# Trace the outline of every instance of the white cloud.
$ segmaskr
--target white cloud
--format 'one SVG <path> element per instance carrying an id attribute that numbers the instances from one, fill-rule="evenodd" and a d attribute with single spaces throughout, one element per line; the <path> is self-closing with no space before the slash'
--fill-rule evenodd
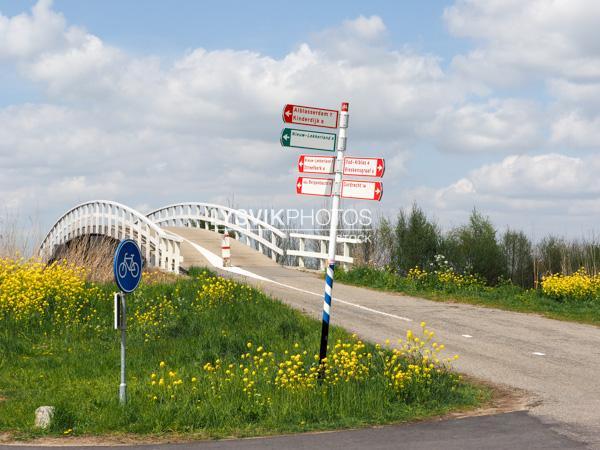
<path id="1" fill-rule="evenodd" d="M 10 18 L 0 15 L 0 59 L 7 58 L 26 59 L 40 54 L 49 50 L 65 46 L 67 39 L 65 20 L 63 16 L 51 10 L 52 0 L 41 0 L 32 9 L 31 14 L 24 13 Z"/>
<path id="2" fill-rule="evenodd" d="M 563 108 L 575 108 L 589 112 L 600 111 L 600 79 L 594 81 L 584 82 L 577 82 L 561 78 L 551 79 L 547 82 L 549 92 L 554 98 L 559 99 Z"/>
<path id="3" fill-rule="evenodd" d="M 155 206 L 184 199 L 227 203 L 233 197 L 240 206 L 314 204 L 314 199 L 296 198 L 293 188 L 296 153 L 278 147 L 283 102 L 336 108 L 341 101 L 350 101 L 349 150 L 356 155 L 387 157 L 386 185 L 404 189 L 406 167 L 418 156 L 414 148 L 433 146 L 443 151 L 475 155 L 505 153 L 548 152 L 547 130 L 551 130 L 551 145 L 598 147 L 600 67 L 596 40 L 589 37 L 598 7 L 583 13 L 580 1 L 565 9 L 565 2 L 487 2 L 461 1 L 444 13 L 451 33 L 474 40 L 474 51 L 455 58 L 446 71 L 439 56 L 420 53 L 407 46 L 392 47 L 385 22 L 380 16 L 362 16 L 316 34 L 279 59 L 253 51 L 195 48 L 168 63 L 152 55 L 131 55 L 78 26 L 71 26 L 49 1 L 41 1 L 28 13 L 12 17 L 0 16 L 0 58 L 47 94 L 41 103 L 12 105 L 0 109 L 0 202 L 18 206 L 37 204 L 51 217 L 77 201 L 95 197 L 112 198 L 123 203 Z M 518 214 L 529 209 L 548 212 L 564 207 L 574 210 L 598 192 L 589 170 L 599 167 L 596 160 L 549 154 L 538 156 L 515 156 L 483 166 L 441 189 L 424 186 L 384 200 L 390 205 L 411 195 L 439 211 L 465 212 L 475 206 Z M 550 107 L 530 95 L 496 96 L 495 85 L 526 86 L 532 80 L 543 80 L 553 98 Z M 571 200 L 555 202 L 553 196 Z"/>
<path id="4" fill-rule="evenodd" d="M 553 125 L 552 130 L 552 140 L 556 143 L 573 147 L 586 148 L 591 148 L 595 149 L 600 148 L 600 116 L 589 118 L 576 111 L 571 111 L 558 118 Z"/>
<path id="5" fill-rule="evenodd" d="M 19 16 L 29 27 L 22 40 L 39 41 L 26 36 L 51 35 L 46 46 L 30 44 L 27 51 L 12 52 L 21 73 L 47 92 L 47 103 L 14 105 L 0 110 L 0 164 L 3 174 L 0 184 L 0 199 L 17 199 L 22 206 L 40 202 L 47 212 L 67 208 L 71 203 L 93 197 L 113 198 L 132 204 L 164 203 L 190 198 L 202 201 L 224 201 L 233 194 L 242 204 L 288 204 L 297 201 L 293 187 L 296 153 L 280 149 L 278 142 L 283 102 L 335 107 L 343 100 L 351 101 L 350 148 L 364 143 L 364 156 L 385 156 L 396 170 L 403 170 L 407 159 L 406 142 L 416 138 L 416 127 L 450 99 L 460 98 L 460 93 L 446 90 L 447 81 L 436 57 L 385 48 L 386 28 L 381 18 L 374 16 L 345 21 L 340 27 L 323 32 L 311 44 L 303 43 L 280 60 L 251 51 L 193 49 L 166 67 L 155 57 L 135 57 L 104 43 L 102 39 L 79 28 L 68 26 L 62 16 L 51 9 L 48 1 L 37 4 L 31 14 Z M 350 44 L 360 47 L 358 55 L 347 53 Z M 2 23 L 13 23 L 18 19 L 2 17 Z M 22 33 L 13 26 L 9 33 Z M 378 149 L 367 148 L 374 141 Z"/>
<path id="6" fill-rule="evenodd" d="M 600 180 L 597 176 L 600 166 L 600 156 L 574 157 L 554 153 L 531 156 L 525 155 L 511 155 L 496 163 L 484 165 L 472 171 L 464 177 L 442 188 L 421 187 L 409 190 L 404 196 L 406 202 L 415 200 L 428 210 L 434 212 L 444 227 L 464 223 L 469 212 L 474 207 L 490 215 L 498 226 L 524 227 L 528 232 L 535 228 L 542 233 L 555 232 L 559 229 L 561 233 L 566 232 L 572 236 L 577 236 L 593 227 L 594 218 L 600 213 Z"/>
<path id="7" fill-rule="evenodd" d="M 600 18 L 600 3 L 583 0 L 536 0 L 525 2 L 514 0 L 461 0 L 445 10 L 444 17 L 451 33 L 456 36 L 474 39 L 479 44 L 470 54 L 457 56 L 453 61 L 456 69 L 480 81 L 484 79 L 495 84 L 511 84 L 531 78 L 542 80 L 547 76 L 562 77 L 581 81 L 598 78 L 600 74 L 600 45 L 596 36 L 598 22 Z"/>
<path id="8" fill-rule="evenodd" d="M 41 55 L 35 60 L 25 66 L 24 70 L 32 80 L 45 83 L 49 92 L 58 96 L 65 94 L 72 96 L 70 89 L 73 85 L 77 86 L 77 94 L 99 92 L 106 92 L 111 90 L 113 83 L 118 80 L 117 74 L 121 68 L 119 64 L 121 56 L 119 51 L 105 46 L 99 38 L 87 34 L 77 45 L 58 52 L 49 52 Z"/>
<path id="9" fill-rule="evenodd" d="M 478 153 L 502 151 L 507 152 L 524 151 L 537 147 L 542 141 L 542 125 L 541 114 L 535 104 L 530 101 L 515 99 L 502 100 L 498 99 L 492 99 L 484 103 L 475 104 L 469 103 L 454 107 L 445 108 L 438 112 L 433 122 L 424 128 L 432 135 L 438 148 L 442 150 L 460 153 Z"/>
<path id="10" fill-rule="evenodd" d="M 600 194 L 600 181 L 595 174 L 600 163 L 600 157 L 594 157 L 585 159 L 557 154 L 545 154 L 533 156 L 509 156 L 499 163 L 486 165 L 470 173 L 468 177 L 474 187 L 474 193 L 517 199 L 546 197 L 551 198 L 569 198 L 594 194 Z"/>
<path id="11" fill-rule="evenodd" d="M 375 60 L 379 60 L 387 54 L 385 47 L 387 33 L 387 29 L 383 21 L 380 17 L 375 15 L 368 17 L 362 16 L 352 20 L 346 20 L 339 26 L 316 33 L 312 36 L 312 40 L 321 51 L 330 57 L 355 64 L 368 64 Z"/>
<path id="12" fill-rule="evenodd" d="M 507 152 L 524 151 L 528 148 L 570 150 L 599 148 L 600 136 L 596 130 L 600 121 L 600 42 L 596 37 L 600 14 L 600 3 L 583 0 L 536 0 L 525 2 L 514 0 L 460 0 L 444 10 L 444 18 L 451 34 L 472 40 L 472 50 L 453 57 L 451 65 L 454 75 L 464 80 L 471 80 L 482 92 L 509 89 L 544 105 L 544 116 L 536 115 L 532 109 L 521 109 L 522 113 L 509 113 L 505 123 L 512 131 L 505 134 Z M 480 116 L 482 137 L 477 132 L 475 137 L 489 143 L 504 145 L 485 132 L 492 124 Z M 458 133 L 462 146 L 474 134 L 467 130 L 464 134 L 459 120 L 455 119 L 452 125 L 458 125 Z M 456 141 L 450 131 L 450 142 Z"/>

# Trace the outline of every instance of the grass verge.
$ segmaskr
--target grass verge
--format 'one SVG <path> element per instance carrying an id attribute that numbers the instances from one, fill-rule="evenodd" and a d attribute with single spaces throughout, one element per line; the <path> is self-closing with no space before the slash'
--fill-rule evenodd
<path id="1" fill-rule="evenodd" d="M 353 268 L 347 271 L 340 270 L 336 272 L 335 277 L 338 282 L 385 291 L 397 292 L 443 302 L 458 302 L 519 312 L 537 313 L 549 318 L 596 325 L 600 325 L 600 303 L 596 300 L 571 300 L 567 299 L 559 300 L 547 297 L 537 290 L 527 290 L 509 284 L 491 287 L 478 284 L 465 286 L 450 282 L 440 282 L 432 283 L 419 281 L 380 269 L 365 266 Z"/>
<path id="2" fill-rule="evenodd" d="M 149 274 L 135 294 L 128 296 L 128 402 L 124 407 L 118 404 L 119 362 L 119 335 L 112 327 L 112 285 L 85 284 L 84 275 L 71 268 L 56 266 L 50 269 L 16 263 L 0 268 L 0 398 L 0 433 L 10 433 L 18 439 L 47 435 L 92 435 L 130 433 L 142 435 L 162 435 L 170 433 L 191 437 L 249 436 L 286 432 L 329 429 L 415 420 L 475 407 L 490 397 L 488 389 L 464 381 L 449 369 L 449 360 L 442 357 L 443 346 L 434 342 L 433 333 L 424 328 L 408 336 L 395 350 L 371 345 L 337 327 L 332 328 L 330 351 L 322 382 L 317 380 L 318 366 L 314 357 L 318 348 L 320 324 L 256 290 L 198 269 L 190 276 L 166 283 Z M 51 428 L 45 432 L 33 429 L 34 410 L 41 405 L 54 405 L 57 411 Z"/>

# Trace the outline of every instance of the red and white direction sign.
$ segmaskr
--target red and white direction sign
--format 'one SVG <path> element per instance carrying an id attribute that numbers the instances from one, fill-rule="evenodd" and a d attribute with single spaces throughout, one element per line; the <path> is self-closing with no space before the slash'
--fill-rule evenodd
<path id="1" fill-rule="evenodd" d="M 329 156 L 307 155 L 300 155 L 298 162 L 298 171 L 301 173 L 326 174 L 330 174 L 334 173 L 335 163 L 335 157 Z"/>
<path id="2" fill-rule="evenodd" d="M 332 192 L 333 180 L 324 178 L 298 177 L 296 185 L 297 194 L 321 196 L 331 196 Z"/>
<path id="3" fill-rule="evenodd" d="M 383 194 L 383 190 L 382 183 L 378 181 L 375 182 L 369 181 L 342 180 L 341 197 L 346 198 L 373 200 L 380 201 Z"/>
<path id="4" fill-rule="evenodd" d="M 385 169 L 385 163 L 383 158 L 368 158 L 344 157 L 343 174 L 348 175 L 376 177 L 382 177 Z"/>
<path id="5" fill-rule="evenodd" d="M 286 104 L 283 111 L 283 122 L 288 123 L 329 128 L 338 128 L 338 111 L 290 104 Z"/>

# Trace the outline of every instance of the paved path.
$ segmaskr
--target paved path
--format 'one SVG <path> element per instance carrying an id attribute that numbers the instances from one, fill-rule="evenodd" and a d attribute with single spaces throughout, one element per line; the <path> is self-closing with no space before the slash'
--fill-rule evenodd
<path id="1" fill-rule="evenodd" d="M 336 450 L 342 448 L 346 450 L 381 450 L 394 449 L 417 450 L 470 450 L 495 449 L 518 450 L 582 449 L 584 446 L 556 433 L 524 412 L 498 415 L 384 427 L 321 433 L 308 433 L 260 438 L 213 441 L 205 441 L 193 443 L 150 445 L 142 445 L 134 447 L 138 450 L 250 450 L 268 449 L 275 450 L 303 449 Z M 17 447 L 21 450 L 39 450 L 40 446 Z M 0 449 L 15 450 L 15 447 L 1 446 Z M 90 450 L 104 447 L 84 447 Z M 128 448 L 116 446 L 110 449 Z"/>
<path id="2" fill-rule="evenodd" d="M 429 328 L 436 332 L 437 339 L 445 344 L 449 355 L 456 353 L 461 356 L 454 366 L 460 371 L 478 378 L 527 391 L 530 395 L 530 415 L 563 435 L 587 442 L 591 447 L 600 449 L 600 328 L 548 319 L 535 315 L 510 312 L 461 304 L 448 304 L 339 284 L 334 284 L 334 300 L 332 306 L 332 324 L 340 325 L 370 341 L 382 343 L 387 339 L 394 341 L 405 335 L 407 329 L 417 330 L 421 321 L 427 322 Z M 223 274 L 245 280 L 286 303 L 315 317 L 320 317 L 322 306 L 323 280 L 315 274 L 281 267 L 241 243 L 232 241 L 232 263 L 239 267 Z M 200 264 L 216 263 L 209 253 L 220 255 L 219 243 L 214 234 L 203 230 L 178 228 L 170 230 L 195 243 L 183 250 L 187 263 Z"/>

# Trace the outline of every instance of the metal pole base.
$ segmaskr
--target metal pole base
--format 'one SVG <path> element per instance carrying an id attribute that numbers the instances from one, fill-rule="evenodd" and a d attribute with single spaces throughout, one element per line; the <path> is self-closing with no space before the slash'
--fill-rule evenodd
<path id="1" fill-rule="evenodd" d="M 125 383 L 121 383 L 119 389 L 119 400 L 121 404 L 125 404 L 126 402 L 126 394 L 127 386 Z"/>

